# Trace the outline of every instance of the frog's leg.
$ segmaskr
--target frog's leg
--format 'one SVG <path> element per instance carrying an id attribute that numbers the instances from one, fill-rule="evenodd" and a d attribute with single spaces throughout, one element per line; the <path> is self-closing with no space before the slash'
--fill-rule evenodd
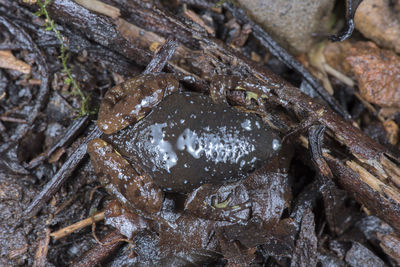
<path id="1" fill-rule="evenodd" d="M 261 100 L 272 96 L 270 92 L 271 91 L 269 87 L 259 82 L 253 78 L 242 78 L 238 76 L 230 75 L 213 75 L 210 86 L 210 94 L 213 100 L 217 103 L 226 103 L 226 95 L 227 91 L 232 90 L 241 90 L 246 91 L 248 100 L 252 99 L 256 100 L 260 107 L 264 105 Z"/>
<path id="2" fill-rule="evenodd" d="M 144 174 L 139 175 L 124 158 L 107 143 L 101 139 L 93 139 L 88 145 L 88 149 L 87 150 L 89 154 L 96 173 L 110 194 L 116 196 L 121 203 L 130 211 L 143 215 L 151 214 L 160 211 L 163 200 L 163 195 L 161 190 L 155 185 L 150 177 Z"/>
<path id="3" fill-rule="evenodd" d="M 100 107 L 97 124 L 100 130 L 108 135 L 116 132 L 135 122 L 143 117 L 166 96 L 179 89 L 179 83 L 174 74 L 160 73 L 154 73 L 152 74 L 146 74 L 137 76 L 126 81 L 108 90 L 104 98 Z"/>
<path id="4" fill-rule="evenodd" d="M 246 105 L 250 105 L 254 100 L 257 104 L 257 108 L 249 110 L 242 106 L 236 107 L 246 112 L 253 112 L 257 114 L 261 117 L 263 121 L 273 128 L 277 128 L 271 123 L 270 115 L 265 105 L 265 99 L 269 99 L 273 102 L 278 103 L 277 98 L 274 94 L 271 93 L 271 88 L 268 86 L 259 82 L 259 81 L 253 78 L 242 78 L 237 76 L 231 75 L 214 75 L 210 84 L 210 95 L 215 103 L 228 104 L 226 99 L 228 91 L 235 90 L 243 91 L 245 93 L 245 97 Z"/>

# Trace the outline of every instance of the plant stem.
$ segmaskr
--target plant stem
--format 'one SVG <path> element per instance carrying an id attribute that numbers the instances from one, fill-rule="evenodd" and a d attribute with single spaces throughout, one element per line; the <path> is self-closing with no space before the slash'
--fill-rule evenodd
<path id="1" fill-rule="evenodd" d="M 78 116 L 83 116 L 94 113 L 89 110 L 89 98 L 82 91 L 79 86 L 77 82 L 74 78 L 69 67 L 68 68 L 67 62 L 69 54 L 68 53 L 68 48 L 64 41 L 64 39 L 60 32 L 56 27 L 54 20 L 50 16 L 46 8 L 51 1 L 51 0 L 40 0 L 36 2 L 40 8 L 40 10 L 34 14 L 38 16 L 44 16 L 46 21 L 45 24 L 46 30 L 55 32 L 56 37 L 60 43 L 60 56 L 63 68 L 62 71 L 67 75 L 67 79 L 66 84 L 72 84 L 73 94 L 80 96 L 81 100 L 81 105 L 78 111 Z"/>

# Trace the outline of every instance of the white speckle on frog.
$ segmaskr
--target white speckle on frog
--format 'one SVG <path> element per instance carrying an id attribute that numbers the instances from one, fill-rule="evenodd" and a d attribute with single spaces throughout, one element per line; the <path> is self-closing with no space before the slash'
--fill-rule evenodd
<path id="1" fill-rule="evenodd" d="M 126 175 L 121 172 L 119 172 L 118 175 L 118 179 L 121 180 L 128 181 L 129 179 Z"/>
<path id="2" fill-rule="evenodd" d="M 241 123 L 241 127 L 248 131 L 251 131 L 252 130 L 251 125 L 251 121 L 248 119 L 247 119 Z"/>
<path id="3" fill-rule="evenodd" d="M 272 149 L 276 151 L 280 148 L 281 145 L 279 140 L 275 139 L 273 139 L 272 144 Z"/>

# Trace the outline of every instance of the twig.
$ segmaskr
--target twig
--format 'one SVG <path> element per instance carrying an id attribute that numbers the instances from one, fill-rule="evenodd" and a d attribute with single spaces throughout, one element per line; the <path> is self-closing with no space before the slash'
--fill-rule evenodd
<path id="1" fill-rule="evenodd" d="M 147 65 L 151 58 L 152 54 L 145 50 L 133 45 L 128 41 L 117 31 L 115 26 L 109 18 L 95 14 L 97 13 L 90 12 L 73 1 L 57 0 L 53 0 L 49 5 L 47 9 L 52 17 L 57 18 L 57 20 L 67 25 L 74 24 L 87 38 L 96 42 L 110 49 L 143 66 Z"/>
<path id="2" fill-rule="evenodd" d="M 63 165 L 53 177 L 46 185 L 40 193 L 34 199 L 28 207 L 24 212 L 24 217 L 29 218 L 36 215 L 40 210 L 53 195 L 61 186 L 71 175 L 78 165 L 86 155 L 86 149 L 88 142 L 95 138 L 98 138 L 101 134 L 101 132 L 96 126 L 89 134 L 85 139 L 81 145 L 77 148 Z"/>
<path id="3" fill-rule="evenodd" d="M 48 228 L 46 228 L 45 233 L 45 237 L 40 240 L 39 243 L 38 247 L 36 251 L 35 257 L 35 261 L 33 265 L 35 267 L 42 267 L 46 266 L 47 260 L 46 261 L 47 256 L 48 248 L 50 240 L 50 229 Z"/>
<path id="4" fill-rule="evenodd" d="M 104 219 L 104 216 L 105 212 L 101 212 L 96 214 L 95 215 L 66 227 L 59 230 L 50 234 L 50 236 L 57 240 L 64 237 L 69 235 L 74 232 L 82 228 L 92 225 L 92 223 L 98 222 Z"/>
<path id="5" fill-rule="evenodd" d="M 171 36 L 172 37 L 169 37 L 154 56 L 142 74 L 146 74 L 154 72 L 161 72 L 164 67 L 168 61 L 172 56 L 176 50 L 178 46 L 178 44 L 175 38 Z"/>
<path id="6" fill-rule="evenodd" d="M 213 36 L 215 35 L 215 29 L 207 25 L 200 16 L 195 13 L 195 12 L 191 10 L 185 9 L 184 12 L 184 16 L 190 19 L 204 28 L 207 32 L 208 33 Z"/>
<path id="7" fill-rule="evenodd" d="M 0 116 L 0 120 L 8 122 L 12 122 L 17 123 L 27 124 L 28 122 L 24 119 L 15 118 L 6 116 Z"/>

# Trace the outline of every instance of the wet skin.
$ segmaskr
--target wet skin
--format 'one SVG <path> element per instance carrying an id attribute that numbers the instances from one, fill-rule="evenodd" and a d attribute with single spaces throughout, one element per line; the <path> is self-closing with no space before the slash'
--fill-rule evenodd
<path id="1" fill-rule="evenodd" d="M 88 149 L 95 171 L 109 192 L 114 195 L 129 209 L 142 214 L 149 214 L 161 210 L 163 190 L 184 193 L 190 192 L 203 184 L 226 184 L 245 178 L 249 172 L 259 168 L 276 155 L 280 147 L 280 139 L 275 131 L 265 125 L 257 115 L 239 111 L 225 103 L 217 104 L 212 99 L 223 98 L 221 88 L 212 89 L 213 98 L 198 93 L 188 92 L 177 92 L 180 85 L 172 74 L 152 74 L 150 75 L 141 75 L 109 90 L 106 95 L 99 112 L 98 126 L 105 133 L 101 139 L 95 139 L 89 144 Z M 218 84 L 224 84 L 223 76 L 219 77 Z M 148 113 L 147 117 L 140 119 Z"/>

